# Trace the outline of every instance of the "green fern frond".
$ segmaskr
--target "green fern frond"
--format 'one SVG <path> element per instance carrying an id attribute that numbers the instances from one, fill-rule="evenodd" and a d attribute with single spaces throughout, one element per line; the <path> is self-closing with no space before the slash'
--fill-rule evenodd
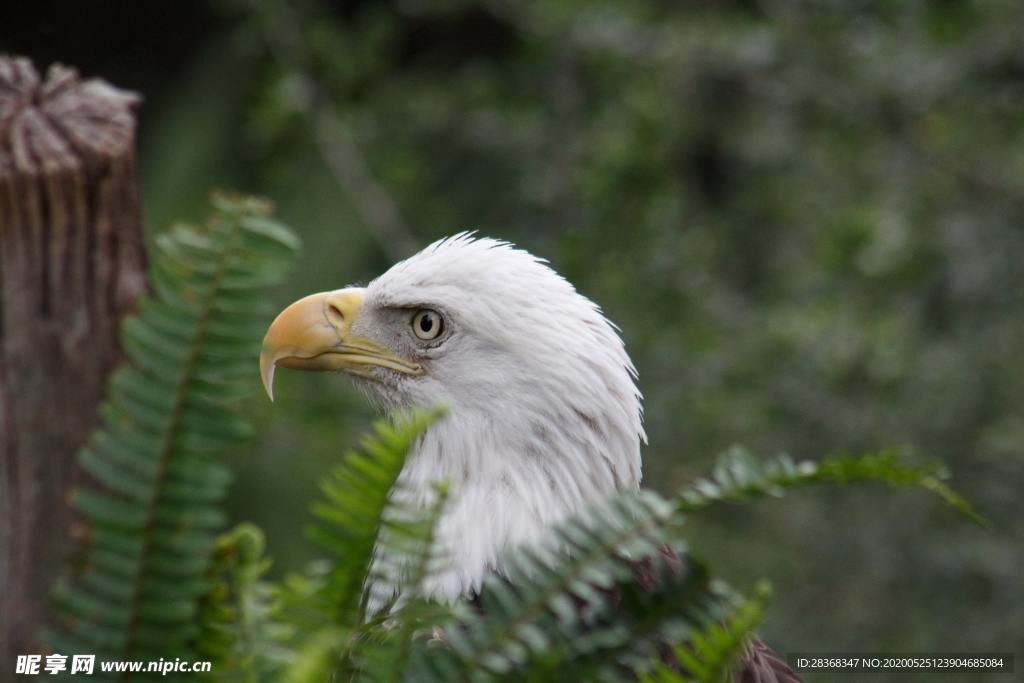
<path id="1" fill-rule="evenodd" d="M 631 681 L 651 668 L 653 662 L 669 653 L 668 643 L 688 640 L 722 617 L 730 593 L 721 582 L 712 580 L 706 568 L 690 556 L 684 573 L 662 570 L 656 589 L 642 585 L 632 577 L 617 583 L 615 600 L 605 601 L 599 621 L 580 632 L 566 631 L 556 655 L 549 663 L 531 663 L 529 671 L 544 671 L 548 678 L 554 680 L 577 676 L 582 680 L 607 681 Z"/>
<path id="2" fill-rule="evenodd" d="M 536 664 L 548 658 L 565 659 L 564 649 L 611 647 L 625 638 L 640 643 L 642 626 L 632 630 L 621 623 L 602 628 L 601 619 L 608 614 L 607 593 L 633 584 L 634 560 L 658 556 L 660 548 L 671 541 L 678 520 L 672 505 L 651 491 L 628 491 L 557 526 L 552 533 L 556 543 L 510 552 L 504 559 L 508 577 L 487 579 L 479 597 L 482 611 L 466 610 L 445 632 L 446 652 L 419 655 L 418 667 L 431 672 L 436 680 L 476 680 L 522 672 L 525 662 Z M 697 571 L 686 575 L 688 581 L 697 581 Z"/>
<path id="3" fill-rule="evenodd" d="M 360 449 L 347 453 L 340 464 L 325 478 L 321 486 L 323 499 L 313 505 L 312 511 L 319 521 L 311 530 L 312 537 L 334 553 L 333 563 L 325 586 L 324 607 L 329 610 L 334 623 L 344 627 L 354 627 L 362 621 L 361 599 L 377 540 L 388 510 L 392 491 L 404 464 L 408 451 L 426 428 L 444 412 L 440 410 L 421 411 L 410 414 L 395 426 L 379 420 L 375 425 L 373 435 L 365 438 Z"/>
<path id="4" fill-rule="evenodd" d="M 674 654 L 679 666 L 669 666 L 663 661 L 656 662 L 654 669 L 640 677 L 641 683 L 727 683 L 751 636 L 763 619 L 766 608 L 771 596 L 770 586 L 765 582 L 761 582 L 755 588 L 753 597 L 745 598 L 737 596 L 732 599 L 726 616 L 720 621 L 710 621 L 703 630 L 692 633 L 687 641 L 674 647 Z"/>
<path id="5" fill-rule="evenodd" d="M 718 458 L 710 477 L 700 479 L 680 492 L 677 497 L 678 509 L 683 512 L 692 512 L 721 503 L 740 503 L 767 496 L 780 496 L 788 489 L 819 483 L 847 484 L 857 482 L 874 482 L 896 487 L 920 487 L 935 493 L 945 502 L 979 524 L 986 525 L 987 521 L 975 510 L 968 500 L 951 488 L 944 480 L 948 475 L 942 467 L 937 465 L 917 467 L 902 463 L 897 452 L 890 450 L 859 456 L 849 456 L 826 458 L 817 462 L 806 461 L 796 462 L 786 455 L 764 460 L 758 459 L 744 449 L 735 447 Z"/>
<path id="6" fill-rule="evenodd" d="M 424 507 L 409 505 L 395 489 L 380 515 L 374 553 L 367 561 L 371 566 L 362 568 L 368 580 L 389 596 L 401 594 L 401 602 L 391 601 L 383 611 L 367 621 L 346 622 L 347 629 L 322 621 L 312 631 L 322 636 L 313 653 L 303 644 L 299 657 L 315 660 L 305 663 L 297 660 L 286 676 L 290 680 L 313 680 L 327 670 L 338 680 L 401 681 L 407 669 L 415 633 L 418 629 L 431 630 L 448 608 L 423 600 L 423 585 L 442 565 L 445 551 L 435 542 L 437 526 L 448 501 L 448 487 L 438 484 L 434 499 Z M 324 603 L 324 595 L 334 596 L 339 565 L 356 563 L 353 557 L 339 557 L 334 562 L 316 566 L 301 577 L 291 577 L 287 584 L 294 606 Z M 397 457 L 403 455 L 412 440 L 397 435 L 391 427 L 378 424 L 376 441 L 385 441 L 387 452 Z M 438 413 L 424 413 L 402 427 L 419 434 Z M 381 555 L 397 559 L 394 563 L 379 562 Z M 337 484 L 339 471 L 331 475 Z M 348 584 L 348 568 L 342 579 Z M 329 522 L 321 520 L 320 526 L 329 526 Z M 336 514 L 326 518 L 337 521 Z"/>
<path id="7" fill-rule="evenodd" d="M 596 680 L 617 680 L 623 671 L 642 672 L 660 643 L 697 638 L 691 658 L 698 681 L 717 674 L 727 664 L 724 647 L 732 636 L 738 646 L 743 625 L 757 614 L 757 602 L 738 614 L 733 630 L 717 631 L 711 626 L 721 621 L 730 594 L 701 573 L 701 567 L 690 557 L 685 575 L 663 577 L 660 589 L 653 596 L 635 581 L 628 558 L 657 557 L 660 546 L 679 542 L 680 530 L 687 514 L 721 502 L 743 502 L 811 483 L 880 482 L 895 486 L 920 486 L 936 492 L 960 510 L 972 512 L 966 501 L 941 484 L 939 469 L 905 466 L 891 453 L 798 464 L 785 457 L 761 462 L 743 451 L 734 451 L 718 462 L 710 479 L 701 480 L 668 502 L 648 491 L 625 493 L 557 527 L 553 533 L 558 544 L 516 552 L 505 557 L 508 577 L 487 579 L 480 597 L 481 611 L 467 611 L 445 630 L 446 651 L 426 654 L 420 648 L 416 668 L 433 680 L 489 680 L 494 678 L 581 676 Z M 605 598 L 610 592 L 618 596 L 614 604 Z"/>
<path id="8" fill-rule="evenodd" d="M 75 491 L 74 504 L 90 525 L 91 537 L 80 579 L 57 589 L 63 619 L 48 638 L 56 651 L 96 653 L 100 658 L 137 659 L 189 655 L 199 632 L 197 609 L 200 597 L 210 588 L 207 573 L 224 516 L 219 505 L 231 477 L 228 469 L 210 457 L 250 433 L 249 424 L 236 414 L 237 401 L 250 392 L 259 345 L 269 312 L 261 308 L 264 287 L 282 279 L 299 241 L 285 228 L 271 219 L 269 205 L 257 199 L 216 197 L 214 215 L 205 226 L 177 225 L 156 238 L 150 277 L 155 291 L 141 301 L 137 314 L 124 321 L 121 335 L 128 362 L 112 376 L 102 425 L 79 455 L 79 464 L 98 484 Z"/>
<path id="9" fill-rule="evenodd" d="M 202 655 L 214 663 L 211 679 L 221 681 L 243 681 L 247 683 L 276 680 L 280 671 L 292 654 L 283 645 L 293 634 L 293 629 L 280 620 L 281 602 L 277 588 L 263 579 L 271 564 L 264 554 L 265 543 L 262 531 L 251 524 L 242 524 L 218 538 L 211 574 L 212 587 L 204 597 L 201 607 L 202 634 L 198 640 Z"/>
<path id="10" fill-rule="evenodd" d="M 381 647 L 366 647 L 354 649 L 350 657 L 357 662 L 370 662 L 369 666 L 362 664 L 360 668 L 366 671 L 378 672 L 372 679 L 390 683 L 400 681 L 410 661 L 414 635 L 418 629 L 431 629 L 445 610 L 439 610 L 424 599 L 425 583 L 442 570 L 448 558 L 447 550 L 436 542 L 438 525 L 449 501 L 449 489 L 445 483 L 436 484 L 433 500 L 423 509 L 408 505 L 400 488 L 383 516 L 384 522 L 378 537 L 376 556 L 369 579 L 374 589 L 384 595 L 400 595 L 399 609 L 388 616 L 395 626 L 388 629 L 387 638 Z"/>

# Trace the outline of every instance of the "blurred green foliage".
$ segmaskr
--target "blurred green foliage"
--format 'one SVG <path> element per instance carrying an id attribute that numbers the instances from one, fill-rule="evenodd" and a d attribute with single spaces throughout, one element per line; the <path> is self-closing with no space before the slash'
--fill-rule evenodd
<path id="1" fill-rule="evenodd" d="M 1019 513 L 1024 480 L 1024 328 L 1024 138 L 1024 5 L 1012 0 L 920 2 L 763 0 L 730 2 L 427 0 L 334 3 L 221 1 L 204 47 L 193 50 L 187 75 L 168 83 L 142 132 L 145 197 L 152 226 L 200 211 L 209 185 L 238 186 L 277 198 L 281 216 L 299 229 L 308 248 L 281 299 L 370 279 L 415 246 L 467 227 L 513 241 L 546 258 L 620 325 L 640 372 L 650 443 L 646 453 L 646 484 L 667 492 L 707 468 L 711 456 L 737 442 L 762 452 L 845 453 L 889 447 L 949 463 L 957 483 L 995 524 L 991 531 L 956 522 L 931 499 L 862 490 L 802 497 L 788 505 L 726 510 L 697 524 L 692 544 L 743 586 L 760 576 L 772 578 L 778 597 L 764 627 L 766 639 L 804 650 L 1005 650 L 1017 646 L 1024 629 L 1024 524 Z M 301 534 L 315 482 L 367 422 L 368 409 L 340 377 L 283 375 L 276 404 L 255 406 L 263 431 L 254 451 L 237 455 L 234 515 L 261 523 L 278 571 L 303 565 L 312 551 Z M 363 169 L 383 196 L 337 179 L 338 161 Z M 324 145 L 323 120 L 343 145 Z M 402 241 L 374 237 L 397 229 Z"/>

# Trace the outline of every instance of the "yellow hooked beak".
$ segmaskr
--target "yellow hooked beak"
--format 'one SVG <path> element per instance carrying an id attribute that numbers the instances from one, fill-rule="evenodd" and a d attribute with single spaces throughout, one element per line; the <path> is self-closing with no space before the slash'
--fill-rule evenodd
<path id="1" fill-rule="evenodd" d="M 273 400 L 273 379 L 276 366 L 312 371 L 339 370 L 363 376 L 372 376 L 372 367 L 383 367 L 408 375 L 420 375 L 423 371 L 419 364 L 400 358 L 388 349 L 369 339 L 352 335 L 351 330 L 362 309 L 364 289 L 359 288 L 348 288 L 334 291 L 313 294 L 296 301 L 281 312 L 272 323 L 264 339 L 260 359 L 260 372 L 267 395 Z"/>

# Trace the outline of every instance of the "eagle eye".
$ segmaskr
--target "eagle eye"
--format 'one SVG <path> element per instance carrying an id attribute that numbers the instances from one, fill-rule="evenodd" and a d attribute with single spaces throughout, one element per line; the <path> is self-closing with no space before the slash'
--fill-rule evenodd
<path id="1" fill-rule="evenodd" d="M 417 338 L 428 341 L 435 339 L 440 335 L 443 329 L 443 319 L 439 313 L 430 309 L 421 309 L 414 314 L 412 321 L 412 329 Z"/>

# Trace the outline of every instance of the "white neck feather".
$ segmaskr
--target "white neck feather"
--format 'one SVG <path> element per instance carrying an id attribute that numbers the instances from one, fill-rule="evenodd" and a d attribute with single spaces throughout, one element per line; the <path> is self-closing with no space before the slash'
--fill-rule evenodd
<path id="1" fill-rule="evenodd" d="M 621 489 L 639 486 L 639 438 L 636 431 L 601 430 L 602 416 L 584 419 L 575 413 L 571 419 L 540 423 L 514 411 L 496 420 L 480 413 L 455 410 L 427 432 L 410 455 L 399 480 L 400 489 L 409 492 L 417 505 L 426 506 L 433 500 L 436 482 L 446 481 L 452 494 L 437 530 L 437 539 L 448 556 L 447 569 L 431 577 L 424 588 L 427 597 L 447 602 L 477 593 L 487 573 L 503 574 L 503 554 L 517 546 L 537 544 L 550 526 Z M 393 596 L 374 594 L 371 587 L 371 612 Z"/>

